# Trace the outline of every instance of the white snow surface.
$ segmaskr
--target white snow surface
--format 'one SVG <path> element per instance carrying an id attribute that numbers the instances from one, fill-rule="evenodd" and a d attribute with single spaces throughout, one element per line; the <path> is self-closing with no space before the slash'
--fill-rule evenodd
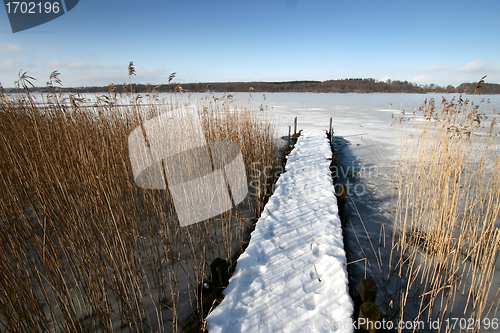
<path id="1" fill-rule="evenodd" d="M 253 231 L 248 247 L 238 260 L 235 272 L 224 292 L 225 297 L 221 304 L 206 318 L 209 332 L 353 332 L 352 324 L 353 303 L 348 293 L 348 282 L 341 224 L 329 166 L 332 153 L 325 132 L 303 132 L 294 149 L 288 157 L 285 172 L 280 176 L 275 189 Z"/>

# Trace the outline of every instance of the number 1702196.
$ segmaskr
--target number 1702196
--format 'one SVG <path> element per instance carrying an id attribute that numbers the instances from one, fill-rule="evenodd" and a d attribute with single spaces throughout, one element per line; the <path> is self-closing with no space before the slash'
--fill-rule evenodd
<path id="1" fill-rule="evenodd" d="M 43 13 L 48 14 L 52 13 L 56 14 L 60 12 L 61 8 L 59 2 L 7 2 L 5 4 L 8 14 L 41 14 Z"/>
<path id="2" fill-rule="evenodd" d="M 497 330 L 499 327 L 499 323 L 498 318 L 489 319 L 491 318 L 478 319 L 468 318 L 470 319 L 462 318 L 449 318 L 444 320 L 444 322 L 449 329 L 456 329 L 461 328 L 459 329 L 463 330 L 485 329 L 489 330 L 490 329 Z"/>

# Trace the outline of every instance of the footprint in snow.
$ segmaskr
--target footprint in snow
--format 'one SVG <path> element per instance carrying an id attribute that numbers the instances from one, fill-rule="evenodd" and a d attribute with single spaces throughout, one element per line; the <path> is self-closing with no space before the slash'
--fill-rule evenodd
<path id="1" fill-rule="evenodd" d="M 257 263 L 263 265 L 261 264 L 265 264 L 269 261 L 269 257 L 266 253 L 264 249 L 259 249 L 257 253 Z"/>
<path id="2" fill-rule="evenodd" d="M 285 310 L 286 316 L 286 318 L 297 318 L 301 316 L 302 312 L 297 308 L 290 308 L 292 309 L 287 309 Z"/>
<path id="3" fill-rule="evenodd" d="M 297 271 L 301 271 L 305 269 L 306 263 L 305 261 L 300 259 L 301 258 L 297 258 L 297 260 L 291 262 L 291 264 L 290 264 L 292 269 Z"/>
<path id="4" fill-rule="evenodd" d="M 230 314 L 232 317 L 236 317 L 238 318 L 242 317 L 243 314 L 245 310 L 245 308 L 240 306 L 236 306 L 230 310 Z"/>
<path id="5" fill-rule="evenodd" d="M 305 309 L 309 310 L 310 311 L 314 310 L 316 307 L 315 297 L 316 296 L 308 294 L 310 295 L 306 295 L 303 300 Z"/>
<path id="6" fill-rule="evenodd" d="M 270 297 L 278 296 L 281 296 L 286 295 L 285 285 L 281 283 L 274 283 L 276 284 L 271 284 L 268 289 L 273 296 Z"/>
<path id="7" fill-rule="evenodd" d="M 279 249 L 283 250 L 287 250 L 290 246 L 288 242 L 284 240 L 279 240 L 281 239 L 277 240 L 276 245 L 277 245 Z"/>
<path id="8" fill-rule="evenodd" d="M 238 279 L 238 282 L 241 287 L 247 287 L 251 285 L 254 281 L 257 276 L 250 273 L 251 272 L 247 272 Z"/>
<path id="9" fill-rule="evenodd" d="M 266 267 L 262 266 L 257 266 L 259 267 L 252 268 L 248 268 L 247 271 L 242 274 L 242 275 L 238 280 L 239 285 L 242 287 L 247 287 L 251 285 L 252 283 L 257 282 L 261 284 L 261 289 L 265 289 L 266 288 L 262 288 L 262 280 L 256 281 L 256 280 L 266 272 Z"/>
<path id="10" fill-rule="evenodd" d="M 319 257 L 320 253 L 320 251 L 319 246 L 315 245 L 312 248 L 312 252 L 315 257 Z"/>
<path id="11" fill-rule="evenodd" d="M 318 278 L 318 277 L 314 271 L 311 271 L 310 274 L 303 277 L 301 282 L 303 291 L 307 294 L 311 294 L 312 293 L 316 294 L 320 294 L 324 292 L 326 290 L 327 286 L 327 285 L 324 281 L 320 282 Z"/>
<path id="12" fill-rule="evenodd" d="M 331 246 L 327 246 L 324 251 L 325 254 L 332 257 L 342 258 L 346 255 L 345 254 L 342 250 Z"/>
<path id="13" fill-rule="evenodd" d="M 263 231 L 263 235 L 264 239 L 268 240 L 274 237 L 275 233 L 274 232 L 274 226 L 272 222 L 266 221 L 266 224 L 262 227 L 264 227 Z"/>
<path id="14" fill-rule="evenodd" d="M 260 266 L 258 267 L 257 267 L 252 270 L 252 274 L 258 277 L 259 276 L 263 275 L 263 273 L 264 275 L 267 269 L 265 266 Z"/>
<path id="15" fill-rule="evenodd" d="M 241 332 L 242 328 L 241 327 L 241 322 L 238 320 L 232 320 L 234 321 L 230 321 L 228 325 L 224 326 L 221 331 L 221 332 L 226 333 L 234 333 Z"/>

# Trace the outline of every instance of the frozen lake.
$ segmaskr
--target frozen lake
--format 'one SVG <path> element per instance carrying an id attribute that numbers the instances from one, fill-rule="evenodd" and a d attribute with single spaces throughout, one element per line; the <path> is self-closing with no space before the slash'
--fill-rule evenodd
<path id="1" fill-rule="evenodd" d="M 435 99 L 436 112 L 439 112 L 442 98 L 459 100 L 459 95 L 425 94 L 326 94 L 304 93 L 269 93 L 193 94 L 158 94 L 158 101 L 169 108 L 172 101 L 178 105 L 196 105 L 201 112 L 204 106 L 217 100 L 218 110 L 225 111 L 227 107 L 230 111 L 250 108 L 254 113 L 274 119 L 277 137 L 287 136 L 291 125 L 293 133 L 294 117 L 298 119 L 297 129 L 308 131 L 327 131 L 332 117 L 335 138 L 334 142 L 340 168 L 338 183 L 347 185 L 348 193 L 345 211 L 347 221 L 343 227 L 344 243 L 347 256 L 350 288 L 356 290 L 361 278 L 368 276 L 385 283 L 381 271 L 386 269 L 386 264 L 378 252 L 382 247 L 382 240 L 391 245 L 391 230 L 395 217 L 395 207 L 398 190 L 395 184 L 398 178 L 397 172 L 393 167 L 398 161 L 398 130 L 409 129 L 423 119 L 417 118 L 400 126 L 398 122 L 400 117 L 409 118 L 426 100 Z M 500 112 L 500 95 L 478 95 L 473 97 L 475 105 L 484 99 L 485 103 L 481 104 L 479 112 L 489 116 L 481 122 L 487 128 L 494 117 L 495 110 Z M 389 283 L 386 294 L 380 293 L 383 300 L 377 300 L 382 306 L 389 306 L 391 299 L 389 293 L 395 287 Z M 499 272 L 491 286 L 494 295 L 500 287 Z M 118 102 L 124 106 L 130 103 L 128 96 L 122 95 Z M 147 95 L 142 95 L 141 104 L 148 104 L 150 100 Z M 84 97 L 95 101 L 96 95 L 89 94 Z M 461 307 L 463 300 L 457 300 L 457 308 Z M 472 96 L 463 95 L 462 99 L 471 99 Z M 384 313 L 392 311 L 386 307 Z M 500 265 L 497 261 L 497 272 Z"/>
<path id="2" fill-rule="evenodd" d="M 347 137 L 356 146 L 353 150 L 360 155 L 366 155 L 366 145 L 374 145 L 385 149 L 395 143 L 395 130 L 393 126 L 393 115 L 397 117 L 403 113 L 410 114 L 416 110 L 427 100 L 434 98 L 436 102 L 436 108 L 439 108 L 442 98 L 458 100 L 459 95 L 451 94 L 385 94 L 381 93 L 369 94 L 336 94 L 314 93 L 234 93 L 228 94 L 186 93 L 182 94 L 160 93 L 157 99 L 164 100 L 166 105 L 172 100 L 180 100 L 187 104 L 202 104 L 201 100 L 209 101 L 211 96 L 220 99 L 230 95 L 235 103 L 230 103 L 230 110 L 236 105 L 240 107 L 250 107 L 254 112 L 272 116 L 275 121 L 278 136 L 288 135 L 289 126 L 293 127 L 293 118 L 298 117 L 298 130 L 327 130 L 332 117 L 335 136 Z M 494 110 L 500 111 L 500 95 L 476 95 L 473 100 L 476 104 L 483 100 L 491 102 L 483 104 L 481 108 L 488 116 L 492 116 Z M 99 94 L 83 94 L 85 98 L 93 103 Z M 141 94 L 141 103 L 148 104 L 148 94 Z M 128 98 L 123 94 L 120 104 L 127 105 Z M 471 99 L 471 95 L 462 95 L 463 99 Z"/>
<path id="3" fill-rule="evenodd" d="M 350 288 L 355 291 L 360 278 L 369 276 L 381 283 L 389 283 L 386 292 L 381 292 L 386 305 L 390 304 L 391 281 L 384 282 L 381 271 L 385 269 L 387 262 L 382 262 L 379 250 L 386 239 L 390 245 L 390 229 L 396 215 L 394 208 L 395 200 L 398 189 L 394 186 L 398 176 L 392 166 L 397 162 L 398 130 L 402 128 L 397 122 L 400 117 L 409 118 L 426 100 L 435 99 L 438 113 L 443 95 L 398 94 L 325 94 L 303 93 L 273 93 L 193 94 L 158 94 L 157 103 L 169 110 L 173 102 L 176 106 L 193 105 L 201 112 L 207 104 L 218 100 L 216 108 L 223 112 L 250 108 L 252 112 L 273 119 L 277 137 L 288 136 L 290 126 L 293 133 L 294 117 L 298 119 L 297 129 L 308 131 L 327 131 L 332 117 L 334 132 L 334 145 L 340 168 L 338 183 L 347 185 L 349 191 L 346 203 L 346 216 L 343 227 L 344 244 L 347 255 Z M 489 124 L 495 116 L 495 110 L 500 110 L 500 95 L 473 97 L 476 104 L 483 100 L 490 102 L 481 105 L 480 111 L 489 117 L 482 122 L 488 130 Z M 122 95 L 116 102 L 126 109 L 130 104 L 130 96 Z M 97 94 L 85 94 L 87 105 L 96 104 Z M 403 123 L 404 129 L 410 129 L 423 118 L 417 118 L 409 122 Z M 494 293 L 500 288 L 499 273 L 491 287 Z M 150 97 L 142 94 L 141 104 L 151 103 Z M 459 95 L 444 95 L 447 100 L 458 99 Z M 481 140 L 488 140 L 483 135 L 484 130 L 477 130 Z M 424 156 L 420 161 L 428 161 Z M 297 220 L 298 225 L 304 221 Z M 461 96 L 465 99 L 472 96 Z M 372 169 L 376 171 L 364 172 Z"/>
<path id="4" fill-rule="evenodd" d="M 410 114 L 416 110 L 427 100 L 434 98 L 438 108 L 443 96 L 448 100 L 454 97 L 458 99 L 459 95 L 425 94 L 326 94 L 304 93 L 271 93 L 267 94 L 250 94 L 235 94 L 235 98 L 250 99 L 253 110 L 259 111 L 262 105 L 264 112 L 272 113 L 277 123 L 277 128 L 281 135 L 288 135 L 288 126 L 293 126 L 294 117 L 298 118 L 298 129 L 311 130 L 328 129 L 330 118 L 333 118 L 334 135 L 344 137 L 352 143 L 351 150 L 357 156 L 368 158 L 373 155 L 372 149 L 376 150 L 375 146 L 383 150 L 386 157 L 392 145 L 396 143 L 396 129 L 393 125 L 393 115 L 397 117 L 405 113 Z M 485 103 L 481 109 L 491 116 L 494 110 L 500 111 L 500 95 L 480 95 L 473 97 L 476 104 L 483 99 L 490 100 L 490 104 Z M 472 98 L 465 94 L 462 98 Z"/>

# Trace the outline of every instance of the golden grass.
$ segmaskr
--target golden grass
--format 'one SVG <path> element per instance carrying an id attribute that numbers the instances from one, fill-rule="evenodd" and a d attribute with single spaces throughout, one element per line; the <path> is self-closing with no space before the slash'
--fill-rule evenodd
<path id="1" fill-rule="evenodd" d="M 421 120 L 414 128 L 401 126 L 400 136 L 402 140 L 401 158 L 398 170 L 398 182 L 399 194 L 392 247 L 390 267 L 393 273 L 398 274 L 399 286 L 392 305 L 398 320 L 408 320 L 407 309 L 411 308 L 411 303 L 418 303 L 418 315 L 415 320 L 441 319 L 442 331 L 446 330 L 444 321 L 452 313 L 459 313 L 466 319 L 480 320 L 496 316 L 499 304 L 498 294 L 500 290 L 493 282 L 496 261 L 500 248 L 500 232 L 495 225 L 499 221 L 500 207 L 500 157 L 498 150 L 500 143 L 495 119 L 489 120 L 481 110 L 482 103 L 474 104 L 472 100 L 465 100 L 460 97 L 447 100 L 443 97 L 441 107 L 437 108 L 433 99 L 425 103 L 413 116 Z M 460 294 L 466 298 L 465 304 L 454 306 Z M 474 331 L 483 326 L 474 324 Z"/>
<path id="2" fill-rule="evenodd" d="M 141 98 L 135 95 L 119 96 L 111 85 L 109 94 L 98 97 L 94 105 L 86 106 L 82 98 L 70 94 L 67 98 L 54 92 L 54 85 L 59 84 L 58 73 L 54 71 L 49 83 L 52 93 L 36 99 L 29 91 L 31 78 L 25 74 L 20 77 L 19 85 L 26 92 L 21 96 L 11 96 L 1 93 L 0 131 L 0 244 L 0 327 L 13 332 L 57 331 L 76 332 L 101 330 L 107 332 L 123 328 L 133 331 L 179 331 L 179 302 L 191 299 L 195 312 L 202 307 L 196 288 L 208 278 L 210 262 L 218 256 L 226 260 L 240 243 L 250 220 L 239 207 L 214 218 L 181 229 L 167 191 L 141 189 L 135 184 L 129 159 L 127 141 L 128 135 L 143 122 L 186 103 L 181 96 L 163 102 L 153 91 L 146 106 L 140 104 Z M 240 145 L 248 172 L 250 163 L 258 162 L 263 167 L 277 163 L 272 122 L 259 118 L 227 97 L 217 101 L 211 94 L 197 105 L 208 141 L 229 141 Z M 243 206 L 253 210 L 260 205 L 249 199 Z M 120 98 L 130 101 L 130 106 L 120 106 Z M 129 67 L 129 76 L 136 75 L 132 62 Z M 166 133 L 167 140 L 175 140 Z"/>

